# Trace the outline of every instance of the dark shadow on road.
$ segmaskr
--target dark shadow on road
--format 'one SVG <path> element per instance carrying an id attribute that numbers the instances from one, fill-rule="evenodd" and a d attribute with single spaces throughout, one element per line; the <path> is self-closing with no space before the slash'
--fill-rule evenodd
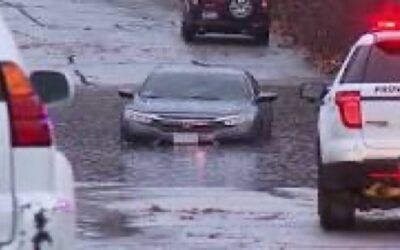
<path id="1" fill-rule="evenodd" d="M 195 40 L 189 44 L 199 46 L 220 45 L 229 46 L 231 45 L 234 46 L 246 46 L 253 47 L 255 46 L 268 48 L 265 44 L 261 44 L 257 42 L 254 38 L 250 36 L 238 35 L 210 35 L 206 34 L 208 35 L 197 35 Z"/>
<path id="2" fill-rule="evenodd" d="M 371 234 L 392 232 L 391 233 L 395 232 L 400 233 L 400 218 L 381 218 L 377 219 L 361 218 L 357 218 L 357 224 L 353 232 L 351 233 L 363 233 L 367 234 L 371 233 Z"/>

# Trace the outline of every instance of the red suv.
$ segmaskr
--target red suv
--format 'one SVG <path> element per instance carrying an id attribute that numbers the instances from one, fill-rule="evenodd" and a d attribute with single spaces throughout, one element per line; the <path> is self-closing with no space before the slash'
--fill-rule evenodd
<path id="1" fill-rule="evenodd" d="M 260 43 L 269 44 L 270 13 L 270 0 L 184 0 L 184 7 L 183 20 L 181 30 L 181 34 L 185 41 L 193 41 L 197 34 L 203 34 L 209 32 L 239 34 L 248 34 L 253 35 Z"/>

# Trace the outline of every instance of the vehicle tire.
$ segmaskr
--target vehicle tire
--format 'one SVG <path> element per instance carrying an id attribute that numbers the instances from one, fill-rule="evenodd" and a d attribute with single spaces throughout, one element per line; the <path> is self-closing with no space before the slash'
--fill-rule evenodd
<path id="1" fill-rule="evenodd" d="M 347 230 L 353 228 L 355 224 L 356 215 L 355 214 L 354 197 L 351 192 L 343 191 L 333 191 L 319 188 L 318 193 L 318 207 L 320 219 L 320 224 L 323 229 L 328 231 L 337 230 Z"/>
<path id="2" fill-rule="evenodd" d="M 273 103 L 269 103 L 267 115 L 268 118 L 263 120 L 263 135 L 262 133 L 264 139 L 268 140 L 272 138 L 272 130 L 274 118 L 274 110 L 272 104 Z"/>
<path id="3" fill-rule="evenodd" d="M 195 27 L 191 25 L 184 23 L 183 23 L 181 27 L 181 35 L 184 41 L 187 42 L 191 42 L 195 40 L 196 34 L 197 32 Z"/>
<path id="4" fill-rule="evenodd" d="M 267 140 L 271 139 L 272 135 L 272 122 L 268 121 L 263 124 L 262 134 L 262 138 L 265 140 Z"/>
<path id="5" fill-rule="evenodd" d="M 130 147 L 131 143 L 132 143 L 131 139 L 128 135 L 128 134 L 124 128 L 122 127 L 121 126 L 120 133 L 120 141 L 121 149 L 124 149 Z"/>
<path id="6" fill-rule="evenodd" d="M 248 139 L 250 143 L 254 143 L 256 145 L 263 145 L 269 138 L 270 140 L 271 132 L 271 127 L 265 121 L 259 120 L 254 125 L 251 131 Z"/>
<path id="7" fill-rule="evenodd" d="M 268 30 L 266 31 L 257 32 L 254 36 L 255 38 L 257 43 L 262 45 L 269 46 L 270 42 L 270 33 Z"/>

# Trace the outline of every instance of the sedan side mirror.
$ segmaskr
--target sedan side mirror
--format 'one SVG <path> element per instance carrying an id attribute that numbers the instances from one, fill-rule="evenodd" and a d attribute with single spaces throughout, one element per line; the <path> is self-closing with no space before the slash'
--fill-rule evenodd
<path id="1" fill-rule="evenodd" d="M 68 81 L 66 77 L 63 73 L 51 71 L 36 71 L 31 74 L 30 79 L 34 88 L 42 101 L 47 104 L 55 103 L 58 102 L 69 99 L 73 94 L 73 87 Z"/>
<path id="2" fill-rule="evenodd" d="M 329 91 L 328 85 L 325 83 L 306 83 L 301 85 L 300 90 L 300 98 L 305 100 L 311 103 L 315 103 L 321 101 L 321 100 Z"/>
<path id="3" fill-rule="evenodd" d="M 118 93 L 121 98 L 130 99 L 134 98 L 134 91 L 130 89 L 120 89 L 119 88 Z"/>
<path id="4" fill-rule="evenodd" d="M 264 93 L 260 93 L 256 99 L 256 102 L 259 103 L 273 102 L 277 100 L 278 98 L 278 94 L 273 92 L 262 92 Z"/>

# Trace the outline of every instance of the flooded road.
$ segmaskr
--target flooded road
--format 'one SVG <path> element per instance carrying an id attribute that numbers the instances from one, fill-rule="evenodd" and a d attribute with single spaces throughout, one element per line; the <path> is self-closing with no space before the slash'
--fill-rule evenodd
<path id="1" fill-rule="evenodd" d="M 156 249 L 169 250 L 205 249 L 210 250 L 323 249 L 399 249 L 398 237 L 400 214 L 397 210 L 385 214 L 379 211 L 361 215 L 356 231 L 343 233 L 326 233 L 319 228 L 316 208 L 316 179 L 317 171 L 314 152 L 315 130 L 315 106 L 304 102 L 298 98 L 298 89 L 293 87 L 271 87 L 267 89 L 279 92 L 280 98 L 274 106 L 275 117 L 272 139 L 262 145 L 228 144 L 181 147 L 144 145 L 129 149 L 121 149 L 119 141 L 119 113 L 124 103 L 117 95 L 117 87 L 79 87 L 74 102 L 67 106 L 50 110 L 55 123 L 59 147 L 66 153 L 74 165 L 78 203 L 78 249 L 152 250 Z"/>
<path id="2" fill-rule="evenodd" d="M 385 217 L 380 212 L 368 216 L 368 220 L 361 220 L 355 232 L 327 234 L 319 229 L 316 209 L 315 120 L 315 107 L 300 100 L 296 86 L 309 79 L 319 76 L 304 60 L 304 56 L 292 49 L 282 48 L 279 36 L 273 35 L 271 47 L 257 46 L 245 38 L 206 37 L 193 44 L 184 44 L 179 35 L 180 15 L 177 0 L 66 0 L 56 2 L 52 0 L 13 0 L 12 5 L 3 0 L 1 7 L 17 38 L 28 64 L 32 69 L 49 68 L 66 71 L 77 86 L 76 99 L 68 105 L 50 110 L 55 123 L 58 145 L 68 156 L 74 167 L 78 205 L 78 249 L 149 250 L 205 250 L 326 249 L 398 249 L 399 213 L 394 212 Z M 182 147 L 148 145 L 122 150 L 119 142 L 120 114 L 124 102 L 117 97 L 118 85 L 137 86 L 155 66 L 162 64 L 192 63 L 192 61 L 239 66 L 253 72 L 264 86 L 279 93 L 280 98 L 274 107 L 275 117 L 272 139 L 261 146 L 241 144 Z"/>
<path id="3" fill-rule="evenodd" d="M 7 20 L 15 31 L 16 38 L 21 47 L 28 64 L 32 68 L 47 68 L 62 69 L 70 73 L 75 83 L 87 85 L 107 85 L 140 84 L 150 71 L 160 64 L 183 64 L 199 61 L 207 63 L 237 66 L 251 71 L 258 79 L 274 81 L 278 84 L 295 84 L 299 84 L 304 79 L 319 77 L 314 69 L 304 61 L 304 55 L 292 49 L 281 46 L 281 39 L 274 34 L 269 48 L 254 44 L 253 40 L 243 37 L 209 36 L 191 44 L 183 42 L 180 35 L 181 11 L 180 13 L 180 0 L 89 0 L 81 1 L 67 0 L 60 4 L 50 0 L 39 0 L 34 2 L 27 0 L 17 0 L 18 4 L 4 5 L 3 10 Z M 20 14 L 18 7 L 23 6 L 24 13 L 28 13 L 30 18 Z M 59 16 L 69 16 L 60 20 Z M 31 22 L 33 17 L 37 22 Z"/>
<path id="4" fill-rule="evenodd" d="M 273 136 L 271 140 L 264 142 L 262 146 L 254 145 L 244 143 L 179 147 L 165 145 L 159 146 L 146 145 L 122 150 L 119 139 L 120 113 L 124 103 L 117 95 L 117 88 L 89 87 L 79 88 L 74 102 L 64 107 L 53 110 L 52 115 L 55 121 L 59 147 L 66 152 L 75 167 L 77 182 L 122 182 L 137 187 L 233 187 L 248 190 L 265 190 L 272 187 L 315 187 L 316 167 L 314 163 L 315 118 L 313 110 L 314 106 L 306 103 L 297 97 L 297 88 L 289 87 L 276 87 L 267 89 L 276 90 L 281 97 L 274 106 L 275 120 L 273 126 Z"/>
<path id="5" fill-rule="evenodd" d="M 273 138 L 262 145 L 248 145 L 244 143 L 177 147 L 169 145 L 158 146 L 146 145 L 122 150 L 119 141 L 119 116 L 123 101 L 117 97 L 117 88 L 84 87 L 78 89 L 75 101 L 68 106 L 52 110 L 51 114 L 56 123 L 58 143 L 60 147 L 72 161 L 77 179 L 78 219 L 80 242 L 80 249 L 168 249 L 261 249 L 259 244 L 269 244 L 261 232 L 260 227 L 274 228 L 274 225 L 265 224 L 265 221 L 275 221 L 280 208 L 273 206 L 265 210 L 271 203 L 282 202 L 286 204 L 285 198 L 291 200 L 298 194 L 277 190 L 283 187 L 302 188 L 306 187 L 311 188 L 316 186 L 316 167 L 314 163 L 313 143 L 314 139 L 314 119 L 313 106 L 305 103 L 297 97 L 297 88 L 289 87 L 269 88 L 277 91 L 280 95 L 280 99 L 274 107 L 276 119 L 273 126 Z M 306 210 L 315 221 L 314 206 L 314 191 L 307 191 L 306 196 L 297 201 L 306 206 Z M 248 234 L 240 228 L 244 225 L 252 229 Z M 184 245 L 177 247 L 175 244 L 178 239 Z M 295 214 L 291 211 L 290 218 L 296 214 L 298 209 L 294 209 Z M 169 244 L 168 248 L 163 248 L 163 244 Z M 286 118 L 290 112 L 291 119 Z M 294 114 L 291 110 L 298 110 Z"/>

